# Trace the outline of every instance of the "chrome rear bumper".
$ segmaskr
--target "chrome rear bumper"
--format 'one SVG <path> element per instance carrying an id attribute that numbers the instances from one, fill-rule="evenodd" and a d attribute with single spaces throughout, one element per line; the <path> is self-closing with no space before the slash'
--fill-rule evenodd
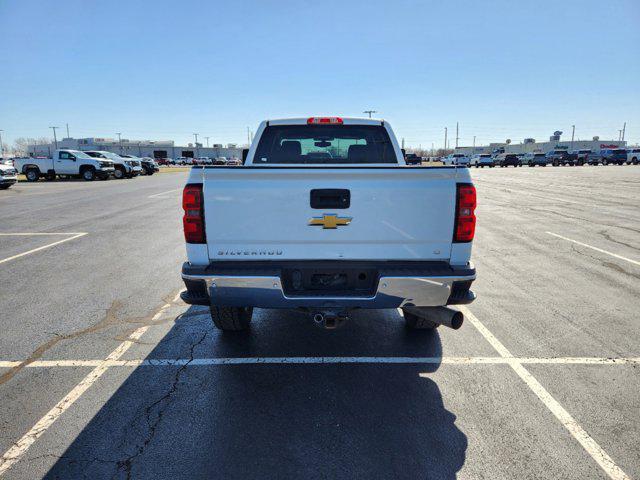
<path id="1" fill-rule="evenodd" d="M 330 296 L 319 294 L 293 294 L 285 291 L 280 277 L 271 270 L 271 274 L 260 275 L 223 274 L 199 272 L 189 272 L 189 268 L 183 269 L 182 277 L 188 290 L 181 296 L 187 303 L 226 306 L 250 306 L 262 308 L 332 307 L 380 309 L 408 306 L 441 306 L 449 304 L 471 303 L 476 296 L 469 288 L 475 277 L 475 270 L 471 266 L 458 274 L 421 276 L 413 275 L 390 275 L 380 274 L 375 293 L 368 296 L 357 296 L 351 292 L 345 292 L 345 296 Z"/>

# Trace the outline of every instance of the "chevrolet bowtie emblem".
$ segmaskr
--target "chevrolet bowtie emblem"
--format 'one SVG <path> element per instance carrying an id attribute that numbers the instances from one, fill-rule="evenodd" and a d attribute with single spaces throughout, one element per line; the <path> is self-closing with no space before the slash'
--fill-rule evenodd
<path id="1" fill-rule="evenodd" d="M 321 226 L 325 229 L 335 229 L 339 226 L 345 226 L 350 224 L 352 217 L 340 217 L 335 214 L 325 214 L 321 217 L 314 217 L 309 221 L 308 225 L 313 226 Z"/>

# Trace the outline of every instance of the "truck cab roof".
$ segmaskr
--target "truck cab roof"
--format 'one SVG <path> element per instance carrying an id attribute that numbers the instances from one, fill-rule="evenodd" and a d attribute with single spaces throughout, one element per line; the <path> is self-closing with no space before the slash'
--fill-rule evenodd
<path id="1" fill-rule="evenodd" d="M 385 121 L 381 119 L 375 119 L 355 117 L 325 116 L 309 116 L 311 117 L 273 119 L 267 120 L 264 122 L 268 125 L 297 125 L 316 124 L 333 124 L 356 125 L 382 125 Z M 325 122 L 320 120 L 330 120 Z"/>

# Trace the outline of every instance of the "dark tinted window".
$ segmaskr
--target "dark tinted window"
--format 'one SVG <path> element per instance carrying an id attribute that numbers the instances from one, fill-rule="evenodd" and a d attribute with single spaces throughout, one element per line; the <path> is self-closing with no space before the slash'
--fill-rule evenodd
<path id="1" fill-rule="evenodd" d="M 376 163 L 398 163 L 389 137 L 384 127 L 373 125 L 276 125 L 267 127 L 263 132 L 254 157 L 253 164 L 353 164 Z"/>

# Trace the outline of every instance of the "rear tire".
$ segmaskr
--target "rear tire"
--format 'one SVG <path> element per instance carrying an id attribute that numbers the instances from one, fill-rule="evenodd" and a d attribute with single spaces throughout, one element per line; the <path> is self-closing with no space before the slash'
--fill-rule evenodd
<path id="1" fill-rule="evenodd" d="M 405 325 L 408 329 L 415 330 L 432 330 L 437 329 L 439 325 L 427 319 L 408 312 L 404 309 L 402 309 L 405 321 Z"/>
<path id="2" fill-rule="evenodd" d="M 35 182 L 39 180 L 40 173 L 38 169 L 34 168 L 29 168 L 25 173 L 25 175 L 27 179 L 27 181 L 31 182 Z"/>
<path id="3" fill-rule="evenodd" d="M 216 328 L 225 331 L 239 331 L 248 329 L 252 318 L 253 307 L 232 307 L 216 306 L 210 305 L 210 311 L 212 320 Z"/>
<path id="4" fill-rule="evenodd" d="M 116 167 L 114 171 L 114 177 L 117 179 L 121 179 L 125 178 L 125 173 L 124 169 L 120 167 Z"/>

